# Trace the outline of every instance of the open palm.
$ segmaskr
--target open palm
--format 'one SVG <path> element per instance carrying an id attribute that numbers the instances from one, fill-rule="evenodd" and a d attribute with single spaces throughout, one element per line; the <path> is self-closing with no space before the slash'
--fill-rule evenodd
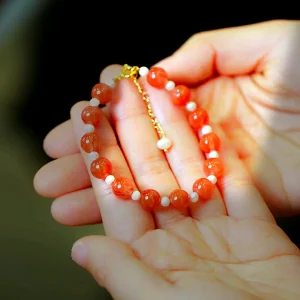
<path id="1" fill-rule="evenodd" d="M 100 209 L 107 237 L 94 236 L 83 238 L 74 245 L 72 256 L 75 261 L 90 272 L 99 284 L 107 288 L 114 298 L 123 300 L 150 299 L 299 299 L 300 266 L 299 250 L 277 226 L 272 215 L 252 181 L 246 169 L 221 126 L 213 123 L 213 128 L 223 141 L 220 156 L 225 166 L 225 176 L 221 179 L 211 200 L 192 204 L 188 211 L 179 211 L 171 207 L 159 209 L 152 214 L 142 209 L 138 201 L 123 201 L 115 197 L 105 183 L 90 176 L 86 170 L 89 165 L 87 155 L 78 153 L 78 145 L 84 129 L 80 116 L 82 110 L 88 103 L 80 102 L 72 108 L 71 114 L 74 144 L 68 143 L 70 153 L 44 167 L 38 174 L 35 181 L 37 189 L 60 194 L 60 210 L 63 206 L 62 203 L 69 204 L 68 211 L 75 213 L 78 222 L 77 208 L 85 208 L 81 213 L 81 223 L 97 217 Z M 134 86 L 130 81 L 123 81 L 117 84 L 118 96 L 109 108 L 110 123 L 105 117 L 97 130 L 101 140 L 102 149 L 100 155 L 112 160 L 115 175 L 132 179 L 140 190 L 154 188 L 162 195 L 167 195 L 175 189 L 180 188 L 190 191 L 194 181 L 203 176 L 202 169 L 204 159 L 199 149 L 198 139 L 186 121 L 185 113 L 173 106 L 166 91 L 155 90 L 143 82 L 144 86 L 151 98 L 153 108 L 168 137 L 173 141 L 174 147 L 165 156 L 156 146 L 157 137 L 147 113 L 145 106 Z M 77 209 L 72 210 L 76 198 Z M 88 198 L 89 193 L 96 198 Z"/>
<path id="2" fill-rule="evenodd" d="M 288 239 L 277 226 L 266 221 L 254 219 L 245 219 L 239 220 L 224 216 L 200 221 L 189 218 L 176 222 L 164 230 L 150 231 L 132 243 L 132 247 L 137 257 L 144 263 L 157 271 L 157 275 L 152 275 L 150 271 L 145 277 L 148 296 L 138 296 L 132 299 L 225 299 L 298 299 L 300 295 L 300 290 L 298 286 L 300 281 L 300 262 L 299 251 Z M 142 272 L 134 273 L 127 274 L 138 279 Z M 91 246 L 96 246 L 93 251 L 97 251 L 97 239 Z M 109 284 L 99 278 L 101 284 Z M 97 259 L 95 253 L 93 264 Z M 118 272 L 117 266 L 114 272 Z"/>
<path id="3" fill-rule="evenodd" d="M 299 62 L 296 54 L 300 46 L 298 31 L 300 22 L 288 21 L 273 21 L 255 25 L 207 32 L 195 35 L 174 54 L 160 63 L 175 81 L 193 86 L 194 99 L 208 110 L 212 120 L 224 130 L 238 153 L 239 157 L 245 164 L 254 182 L 273 213 L 280 216 L 300 213 L 300 187 L 298 183 L 300 176 L 300 103 Z M 55 128 L 47 137 L 44 144 L 46 152 L 56 160 L 47 165 L 37 174 L 35 182 L 36 188 L 42 195 L 56 199 L 52 207 L 52 214 L 57 221 L 69 225 L 80 225 L 100 222 L 101 218 L 93 189 L 73 133 L 74 127 L 70 120 Z M 119 118 L 114 114 L 113 123 Z M 165 111 L 160 115 L 163 119 Z M 189 159 L 196 161 L 197 157 Z"/>
<path id="4" fill-rule="evenodd" d="M 174 80 L 179 81 L 195 86 L 199 85 L 195 90 L 195 97 L 200 104 L 208 110 L 213 120 L 222 126 L 235 145 L 240 157 L 246 164 L 257 186 L 273 212 L 277 215 L 285 215 L 299 213 L 300 209 L 300 189 L 299 184 L 300 168 L 300 66 L 297 53 L 300 49 L 300 40 L 299 36 L 300 22 L 286 21 L 274 21 L 254 25 L 196 34 L 173 55 L 159 64 L 167 70 Z"/>
<path id="5" fill-rule="evenodd" d="M 157 210 L 152 215 L 142 209 L 138 202 L 122 201 L 114 196 L 102 181 L 91 178 L 108 237 L 93 236 L 81 239 L 73 249 L 73 259 L 89 271 L 99 284 L 108 289 L 114 299 L 130 300 L 141 299 L 267 299 L 298 299 L 300 295 L 300 251 L 277 226 L 263 199 L 251 181 L 244 166 L 220 126 L 213 126 L 223 143 L 220 155 L 225 164 L 226 174 L 219 184 L 211 200 L 193 204 L 188 212 L 180 212 L 170 207 Z M 108 121 L 104 120 L 98 131 L 103 143 L 102 155 L 112 160 L 116 174 L 134 178 L 139 189 L 156 188 L 162 195 L 179 187 L 189 190 L 193 181 L 202 175 L 201 166 L 203 159 L 199 153 L 196 137 L 184 122 L 183 113 L 173 106 L 164 92 L 147 88 L 160 119 L 168 135 L 174 142 L 174 148 L 167 155 L 168 162 L 157 148 L 155 134 L 142 102 L 129 83 L 123 82 L 121 86 L 123 97 L 111 107 L 112 117 L 123 151 L 121 152 Z M 83 125 L 80 119 L 80 112 L 87 103 L 79 103 L 74 106 L 71 113 L 77 142 L 82 134 Z M 84 248 L 85 257 L 81 256 Z"/>

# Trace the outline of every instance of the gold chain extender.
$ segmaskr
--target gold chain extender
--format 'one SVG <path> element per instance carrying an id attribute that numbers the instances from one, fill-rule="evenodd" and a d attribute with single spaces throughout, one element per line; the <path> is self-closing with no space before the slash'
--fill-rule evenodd
<path id="1" fill-rule="evenodd" d="M 130 66 L 126 64 L 123 67 L 121 74 L 116 78 L 113 80 L 116 81 L 124 79 L 132 79 L 134 83 L 142 97 L 142 98 L 146 104 L 148 114 L 154 127 L 155 128 L 160 139 L 166 138 L 166 135 L 162 128 L 162 127 L 157 118 L 153 112 L 151 105 L 150 99 L 148 95 L 143 89 L 139 82 L 138 81 L 139 67 L 135 66 Z M 168 149 L 164 149 L 165 153 Z"/>

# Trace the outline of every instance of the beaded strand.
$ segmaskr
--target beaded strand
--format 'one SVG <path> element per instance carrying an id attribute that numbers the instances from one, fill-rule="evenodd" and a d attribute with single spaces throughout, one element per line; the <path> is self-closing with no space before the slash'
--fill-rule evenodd
<path id="1" fill-rule="evenodd" d="M 169 92 L 171 100 L 176 106 L 184 106 L 188 114 L 188 121 L 191 127 L 200 133 L 199 149 L 207 156 L 203 166 L 204 173 L 207 177 L 200 178 L 195 181 L 192 186 L 192 192 L 189 193 L 181 189 L 177 189 L 173 191 L 168 195 L 160 195 L 155 189 L 148 189 L 140 192 L 134 188 L 134 184 L 130 179 L 122 177 L 115 178 L 113 174 L 113 167 L 111 163 L 107 158 L 99 157 L 99 153 L 101 148 L 101 139 L 95 131 L 95 127 L 99 125 L 103 116 L 99 104 L 103 105 L 112 101 L 113 97 L 113 87 L 100 83 L 96 84 L 93 88 L 91 94 L 92 97 L 88 106 L 82 110 L 81 118 L 85 125 L 85 133 L 81 139 L 81 144 L 82 150 L 88 154 L 91 174 L 97 179 L 104 180 L 107 185 L 111 185 L 112 191 L 117 197 L 123 200 L 127 200 L 140 201 L 142 207 L 146 210 L 153 210 L 159 207 L 165 207 L 172 206 L 179 210 L 187 208 L 190 204 L 200 200 L 205 201 L 211 198 L 217 179 L 223 175 L 224 169 L 218 153 L 221 146 L 221 142 L 218 136 L 213 132 L 212 128 L 209 124 L 209 116 L 206 110 L 197 106 L 196 102 L 191 101 L 191 92 L 189 88 L 183 85 L 177 85 L 169 79 L 165 70 L 158 67 L 153 67 L 149 69 L 146 67 L 131 67 L 125 64 L 122 74 L 116 79 L 132 78 L 146 102 L 151 113 L 152 121 L 158 132 L 159 140 L 156 147 L 167 152 L 172 147 L 172 143 L 165 135 L 159 123 L 152 112 L 149 100 L 139 84 L 137 80 L 137 75 L 146 78 L 148 83 L 153 87 L 160 89 L 164 89 Z"/>

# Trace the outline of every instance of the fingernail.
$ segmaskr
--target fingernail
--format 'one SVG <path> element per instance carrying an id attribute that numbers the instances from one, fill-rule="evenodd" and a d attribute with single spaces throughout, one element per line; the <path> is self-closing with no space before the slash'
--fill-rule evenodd
<path id="1" fill-rule="evenodd" d="M 81 241 L 78 241 L 73 245 L 71 254 L 72 260 L 80 266 L 84 268 L 86 264 L 87 250 L 85 246 Z"/>

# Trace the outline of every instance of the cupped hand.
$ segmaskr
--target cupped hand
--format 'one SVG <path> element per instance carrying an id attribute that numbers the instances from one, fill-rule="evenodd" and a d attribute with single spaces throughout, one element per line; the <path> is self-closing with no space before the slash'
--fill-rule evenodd
<path id="1" fill-rule="evenodd" d="M 173 55 L 158 64 L 166 69 L 174 81 L 194 86 L 194 99 L 208 110 L 213 121 L 223 128 L 238 152 L 240 159 L 244 162 L 254 181 L 273 213 L 280 216 L 298 213 L 300 209 L 299 171 L 300 155 L 300 127 L 299 70 L 296 50 L 300 48 L 297 32 L 300 22 L 290 21 L 273 21 L 254 25 L 196 34 Z M 36 176 L 35 185 L 39 193 L 48 197 L 57 198 L 52 207 L 53 216 L 59 222 L 69 225 L 79 225 L 99 222 L 101 218 L 89 177 L 76 144 L 71 121 L 67 121 L 52 131 L 45 140 L 45 150 L 52 157 L 58 159 L 45 166 Z M 113 124 L 119 117 L 113 112 Z"/>
<path id="2" fill-rule="evenodd" d="M 200 105 L 208 110 L 212 119 L 224 129 L 236 148 L 241 159 L 247 166 L 257 187 L 274 214 L 278 216 L 296 214 L 300 212 L 300 188 L 299 183 L 300 171 L 300 66 L 298 55 L 300 48 L 300 21 L 272 21 L 243 27 L 226 29 L 196 34 L 181 47 L 176 53 L 158 64 L 167 70 L 175 81 L 182 82 L 195 87 L 194 96 Z"/>
<path id="3" fill-rule="evenodd" d="M 139 201 L 123 200 L 116 198 L 102 180 L 91 178 L 96 199 L 101 211 L 104 226 L 108 237 L 92 236 L 84 238 L 75 243 L 72 253 L 73 260 L 90 272 L 98 284 L 106 288 L 116 300 L 179 299 L 231 299 L 299 299 L 300 261 L 299 250 L 277 226 L 263 199 L 253 184 L 247 170 L 219 125 L 213 125 L 214 130 L 222 140 L 220 155 L 225 167 L 225 176 L 221 179 L 210 200 L 193 204 L 188 211 L 179 211 L 171 207 L 155 210 L 152 214 L 142 209 Z M 154 89 L 143 83 L 152 100 L 154 110 L 167 135 L 174 143 L 173 148 L 166 155 L 156 148 L 157 137 L 144 104 L 131 81 L 122 81 L 117 87 L 119 96 L 110 107 L 111 114 L 119 144 L 109 121 L 104 118 L 97 129 L 102 145 L 100 156 L 108 158 L 113 164 L 115 177 L 123 176 L 132 179 L 140 190 L 154 188 L 163 196 L 180 187 L 190 192 L 192 184 L 195 180 L 203 176 L 202 169 L 204 159 L 199 149 L 198 139 L 185 120 L 184 112 L 173 106 L 166 92 Z M 75 140 L 79 146 L 84 127 L 80 115 L 87 102 L 80 102 L 72 108 L 71 117 L 75 131 Z M 81 169 L 72 171 L 79 173 L 84 171 L 90 165 L 86 154 L 82 152 L 84 164 Z M 76 175 L 68 180 L 75 181 Z"/>

